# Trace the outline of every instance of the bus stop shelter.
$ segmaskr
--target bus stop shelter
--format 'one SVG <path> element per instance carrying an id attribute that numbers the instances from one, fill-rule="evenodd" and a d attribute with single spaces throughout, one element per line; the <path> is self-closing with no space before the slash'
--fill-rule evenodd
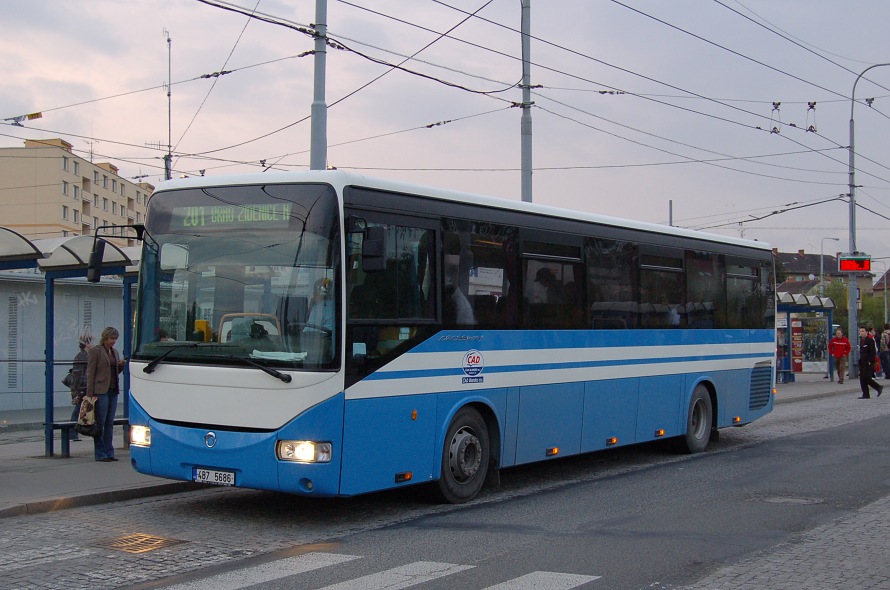
<path id="1" fill-rule="evenodd" d="M 0 270 L 39 269 L 44 274 L 45 294 L 45 456 L 54 456 L 54 377 L 55 281 L 61 279 L 86 277 L 90 254 L 93 248 L 94 238 L 90 236 L 81 236 L 31 240 L 8 228 L 0 227 Z M 120 247 L 107 240 L 103 256 L 102 276 L 118 275 L 123 277 L 123 314 L 122 323 L 123 353 L 126 358 L 130 356 L 132 345 L 132 314 L 131 295 L 132 287 L 137 281 L 140 247 Z M 128 416 L 129 374 L 124 371 L 124 417 Z"/>
<path id="2" fill-rule="evenodd" d="M 786 292 L 777 292 L 777 323 L 781 323 L 783 317 L 784 323 L 787 328 L 787 336 L 789 344 L 789 353 L 783 354 L 777 350 L 777 380 L 781 382 L 794 382 L 795 378 L 790 350 L 794 345 L 792 329 L 792 314 L 813 313 L 820 313 L 827 315 L 828 333 L 826 337 L 826 343 L 830 337 L 830 333 L 833 322 L 833 312 L 835 305 L 832 299 L 828 297 L 800 294 L 794 294 Z M 833 362 L 828 354 L 828 370 L 829 378 L 833 378 Z"/>

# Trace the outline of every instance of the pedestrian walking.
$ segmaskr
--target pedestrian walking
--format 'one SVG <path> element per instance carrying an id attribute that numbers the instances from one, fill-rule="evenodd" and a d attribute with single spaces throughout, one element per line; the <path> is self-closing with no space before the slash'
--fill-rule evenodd
<path id="1" fill-rule="evenodd" d="M 870 399 L 870 388 L 876 389 L 878 398 L 882 394 L 883 386 L 874 381 L 874 367 L 878 352 L 874 338 L 870 336 L 865 327 L 859 327 L 859 377 L 862 394 L 859 399 Z"/>
<path id="2" fill-rule="evenodd" d="M 834 336 L 829 343 L 829 352 L 833 358 L 835 363 L 836 369 L 838 373 L 838 383 L 843 385 L 846 374 L 847 364 L 847 358 L 851 350 L 851 344 L 848 338 L 843 335 L 842 329 L 837 328 Z"/>
<path id="3" fill-rule="evenodd" d="M 95 407 L 96 424 L 100 426 L 100 431 L 94 438 L 95 460 L 103 462 L 118 461 L 114 456 L 113 438 L 114 422 L 120 388 L 119 375 L 127 362 L 121 358 L 114 346 L 119 336 L 118 330 L 112 327 L 107 327 L 102 332 L 98 344 L 89 350 L 87 361 L 86 396 L 97 396 Z"/>

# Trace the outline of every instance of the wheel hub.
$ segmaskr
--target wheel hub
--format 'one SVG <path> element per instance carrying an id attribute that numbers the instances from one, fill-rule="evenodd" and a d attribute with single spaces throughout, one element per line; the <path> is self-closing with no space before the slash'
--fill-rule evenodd
<path id="1" fill-rule="evenodd" d="M 458 481 L 465 481 L 473 477 L 478 470 L 481 463 L 481 447 L 479 439 L 469 430 L 463 429 L 456 433 L 451 443 L 449 453 L 449 465 L 454 478 Z"/>

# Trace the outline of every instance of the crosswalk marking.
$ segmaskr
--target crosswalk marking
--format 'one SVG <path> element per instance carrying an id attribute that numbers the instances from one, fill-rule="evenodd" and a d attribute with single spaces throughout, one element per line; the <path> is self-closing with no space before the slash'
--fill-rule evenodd
<path id="1" fill-rule="evenodd" d="M 568 590 L 600 578 L 600 576 L 595 576 L 537 571 L 487 588 L 484 590 Z"/>
<path id="2" fill-rule="evenodd" d="M 329 566 L 362 558 L 358 556 L 313 552 L 260 565 L 246 568 L 194 581 L 168 587 L 167 590 L 202 590 L 210 587 L 216 590 L 239 590 L 253 585 L 271 581 Z"/>
<path id="3" fill-rule="evenodd" d="M 325 587 L 320 590 L 397 590 L 463 571 L 475 567 L 443 563 L 421 561 Z"/>
<path id="4" fill-rule="evenodd" d="M 238 590 L 331 566 L 342 564 L 362 558 L 363 556 L 313 552 L 300 555 L 166 587 L 166 590 L 202 590 L 206 588 L 217 590 Z M 330 585 L 319 590 L 400 590 L 472 569 L 477 566 L 425 561 L 418 561 L 409 564 Z M 597 576 L 541 571 L 537 571 L 486 588 L 483 590 L 570 590 L 601 577 Z"/>

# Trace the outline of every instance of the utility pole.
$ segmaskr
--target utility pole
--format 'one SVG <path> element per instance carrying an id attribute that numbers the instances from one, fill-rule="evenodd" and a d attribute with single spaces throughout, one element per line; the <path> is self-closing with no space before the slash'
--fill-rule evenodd
<path id="1" fill-rule="evenodd" d="M 315 35 L 314 66 L 314 93 L 311 108 L 310 170 L 325 170 L 327 162 L 326 148 L 327 140 L 326 134 L 327 108 L 325 100 L 326 41 L 327 0 L 316 0 Z"/>
<path id="2" fill-rule="evenodd" d="M 849 125 L 849 168 L 848 172 L 849 180 L 849 254 L 854 256 L 857 252 L 856 239 L 856 214 L 854 144 L 854 117 L 855 95 L 856 86 L 865 73 L 874 68 L 886 66 L 890 66 L 890 63 L 880 63 L 865 68 L 855 79 L 851 92 L 851 101 Z M 858 344 L 858 275 L 854 272 L 849 274 L 848 297 L 849 338 Z M 850 356 L 850 374 L 852 378 L 858 376 L 858 366 L 859 350 L 858 346 L 853 346 Z"/>
<path id="3" fill-rule="evenodd" d="M 172 177 L 172 101 L 171 97 L 172 91 L 172 40 L 168 31 L 164 28 L 164 33 L 166 37 L 168 48 L 168 78 L 167 87 L 168 109 L 168 136 L 167 153 L 164 157 L 165 180 L 170 180 Z"/>
<path id="4" fill-rule="evenodd" d="M 521 0 L 521 31 L 522 63 L 521 148 L 521 197 L 523 202 L 532 202 L 532 191 L 533 187 L 532 178 L 532 139 L 531 94 L 530 65 L 530 0 Z"/>

